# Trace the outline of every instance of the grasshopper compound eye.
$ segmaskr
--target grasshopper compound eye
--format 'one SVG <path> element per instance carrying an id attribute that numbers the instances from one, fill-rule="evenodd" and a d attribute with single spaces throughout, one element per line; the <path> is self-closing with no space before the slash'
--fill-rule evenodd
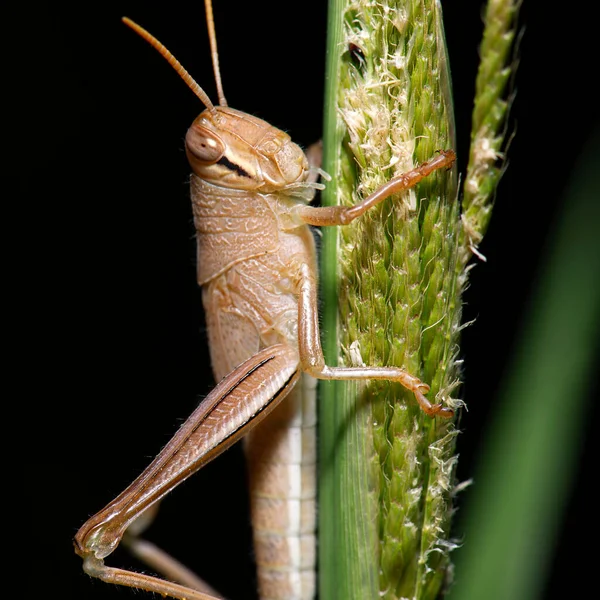
<path id="1" fill-rule="evenodd" d="M 225 152 L 225 144 L 217 134 L 198 124 L 193 124 L 188 130 L 186 137 L 186 149 L 197 161 L 209 164 L 215 163 L 221 159 Z"/>

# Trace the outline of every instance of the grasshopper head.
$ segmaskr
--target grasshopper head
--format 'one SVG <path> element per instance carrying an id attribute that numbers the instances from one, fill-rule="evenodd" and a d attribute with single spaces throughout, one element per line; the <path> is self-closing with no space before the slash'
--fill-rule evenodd
<path id="1" fill-rule="evenodd" d="M 203 180 L 221 187 L 266 192 L 285 191 L 286 187 L 293 188 L 308 178 L 309 166 L 306 156 L 300 147 L 291 141 L 290 136 L 262 120 L 245 113 L 226 107 L 218 106 L 202 112 L 193 122 L 186 135 L 186 153 L 193 172 Z"/>
<path id="2" fill-rule="evenodd" d="M 186 153 L 192 169 L 196 176 L 209 183 L 226 188 L 270 193 L 281 192 L 297 195 L 309 202 L 316 189 L 322 189 L 322 185 L 306 181 L 309 175 L 308 160 L 300 147 L 293 143 L 287 134 L 260 119 L 228 107 L 223 93 L 219 71 L 211 4 L 207 3 L 207 15 L 215 75 L 221 106 L 215 106 L 205 92 L 193 79 L 169 50 L 145 29 L 124 16 L 123 21 L 156 49 L 176 71 L 207 108 L 193 122 L 186 135 Z"/>

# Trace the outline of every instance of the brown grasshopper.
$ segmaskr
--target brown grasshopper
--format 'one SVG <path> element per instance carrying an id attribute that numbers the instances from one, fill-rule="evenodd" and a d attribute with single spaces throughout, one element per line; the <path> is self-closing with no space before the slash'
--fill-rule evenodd
<path id="1" fill-rule="evenodd" d="M 184 480 L 248 433 L 246 448 L 250 466 L 251 500 L 260 597 L 310 599 L 315 595 L 315 438 L 314 379 L 360 380 L 377 379 L 399 382 L 413 393 L 422 410 L 429 416 L 452 417 L 452 409 L 427 401 L 428 385 L 398 367 L 330 367 L 325 364 L 319 334 L 317 302 L 317 271 L 314 238 L 309 226 L 346 225 L 392 194 L 407 190 L 436 170 L 450 167 L 456 159 L 453 150 L 442 151 L 430 161 L 392 180 L 352 207 L 315 207 L 308 205 L 321 185 L 314 180 L 323 172 L 310 164 L 306 154 L 284 132 L 255 117 L 228 107 L 221 86 L 211 1 L 205 0 L 219 105 L 215 105 L 168 50 L 148 32 L 128 19 L 123 21 L 150 43 L 173 67 L 207 108 L 191 124 L 184 143 L 191 170 L 191 194 L 198 247 L 198 283 L 202 286 L 212 364 L 218 383 L 154 460 L 130 486 L 82 526 L 75 538 L 75 550 L 83 559 L 85 572 L 104 581 L 150 591 L 181 600 L 214 600 L 216 596 L 201 581 L 187 576 L 185 569 L 156 548 L 148 549 L 131 527 L 126 536 L 129 547 L 159 571 L 180 583 L 104 565 L 104 559 L 113 552 L 132 523 Z"/>

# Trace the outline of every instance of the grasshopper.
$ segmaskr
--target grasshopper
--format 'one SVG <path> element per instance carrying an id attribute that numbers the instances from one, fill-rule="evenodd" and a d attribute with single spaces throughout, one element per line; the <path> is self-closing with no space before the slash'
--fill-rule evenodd
<path id="1" fill-rule="evenodd" d="M 429 416 L 452 417 L 452 409 L 427 401 L 428 384 L 398 367 L 334 367 L 325 365 L 318 326 L 316 251 L 311 226 L 340 226 L 348 224 L 391 195 L 406 190 L 436 170 L 450 167 L 456 159 L 453 150 L 442 151 L 428 162 L 393 179 L 352 207 L 316 207 L 309 205 L 317 190 L 324 188 L 316 179 L 323 173 L 284 132 L 255 117 L 228 107 L 221 82 L 211 1 L 205 0 L 213 63 L 219 102 L 216 106 L 169 51 L 150 33 L 126 17 L 123 21 L 148 42 L 167 60 L 206 107 L 186 133 L 185 150 L 191 169 L 191 197 L 197 236 L 198 282 L 202 287 L 212 365 L 218 383 L 153 461 L 131 485 L 83 525 L 75 537 L 75 549 L 87 573 L 110 583 L 138 588 L 182 600 L 214 600 L 218 595 L 158 549 L 148 550 L 138 533 L 158 502 L 178 485 L 245 435 L 250 474 L 250 491 L 260 598 L 293 598 L 307 600 L 315 596 L 315 435 L 314 380 L 358 380 L 375 379 L 395 381 L 412 391 L 422 410 Z M 136 554 L 174 581 L 104 565 L 104 561 L 124 538 Z"/>

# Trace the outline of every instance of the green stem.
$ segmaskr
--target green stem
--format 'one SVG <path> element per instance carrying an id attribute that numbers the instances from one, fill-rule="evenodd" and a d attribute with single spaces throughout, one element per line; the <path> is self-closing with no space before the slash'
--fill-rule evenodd
<path id="1" fill-rule="evenodd" d="M 445 582 L 451 546 L 448 537 L 453 482 L 455 429 L 452 421 L 424 417 L 412 395 L 397 385 L 373 382 L 365 385 L 323 384 L 320 403 L 320 595 L 326 599 L 415 598 L 434 599 Z M 430 383 L 430 398 L 457 406 L 451 395 L 458 385 L 459 369 L 456 359 L 461 306 L 457 264 L 460 224 L 455 172 L 434 174 L 412 191 L 396 196 L 341 231 L 324 231 L 322 281 L 326 357 L 329 364 L 399 365 Z M 388 180 L 433 157 L 436 149 L 454 147 L 449 78 L 438 2 L 402 0 L 383 2 L 331 0 L 328 49 L 324 168 L 333 176 L 323 202 L 352 204 Z"/>

